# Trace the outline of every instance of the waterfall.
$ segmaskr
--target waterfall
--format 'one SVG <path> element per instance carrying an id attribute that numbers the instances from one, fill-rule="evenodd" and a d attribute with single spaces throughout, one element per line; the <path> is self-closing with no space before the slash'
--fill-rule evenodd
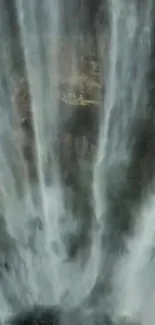
<path id="1" fill-rule="evenodd" d="M 148 162 L 153 161 L 154 123 L 154 116 L 150 101 L 150 80 L 153 22 L 153 1 L 127 0 L 116 0 L 101 1 L 95 25 L 95 43 L 99 68 L 98 75 L 98 83 L 94 83 L 97 90 L 92 101 L 85 98 L 83 83 L 89 88 L 89 77 L 85 75 L 84 57 L 91 57 L 87 70 L 95 66 L 91 53 L 94 34 L 90 37 L 89 28 L 94 31 L 89 21 L 91 1 L 87 5 L 82 2 L 57 0 L 15 0 L 13 13 L 20 42 L 20 54 L 23 67 L 22 76 L 18 77 L 13 62 L 12 48 L 16 44 L 10 24 L 7 3 L 3 0 L 0 4 L 0 39 L 1 43 L 0 58 L 0 205 L 1 209 L 0 222 L 0 295 L 1 303 L 0 320 L 4 321 L 10 317 L 39 305 L 45 310 L 54 306 L 65 313 L 61 318 L 62 323 L 71 322 L 95 324 L 97 320 L 103 324 L 146 324 L 153 325 L 155 316 L 153 308 L 155 290 L 153 281 L 154 263 L 154 237 L 155 233 L 154 210 L 154 169 Z M 80 136 L 85 144 L 82 156 L 87 148 L 87 137 L 95 142 L 95 152 L 90 159 L 80 158 L 74 147 Z M 68 157 L 65 167 L 69 170 L 70 182 L 65 181 L 63 168 L 61 146 Z M 65 140 L 71 132 L 71 149 L 67 148 Z M 80 82 L 79 91 L 74 90 L 78 78 Z M 61 93 L 61 84 L 69 93 Z M 73 143 L 73 133 L 78 139 Z"/>

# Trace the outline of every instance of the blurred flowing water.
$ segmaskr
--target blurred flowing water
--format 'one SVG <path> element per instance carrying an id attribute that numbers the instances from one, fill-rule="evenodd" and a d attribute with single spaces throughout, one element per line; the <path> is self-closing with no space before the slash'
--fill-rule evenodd
<path id="1" fill-rule="evenodd" d="M 86 162 L 86 169 L 82 164 L 80 183 L 90 183 L 89 198 L 91 208 L 80 215 L 83 191 L 80 197 L 65 185 L 61 176 L 61 169 L 58 140 L 59 132 L 64 126 L 67 117 L 62 118 L 59 100 L 60 63 L 61 59 L 61 39 L 65 29 L 63 13 L 67 12 L 67 28 L 72 31 L 70 39 L 75 58 L 71 65 L 72 75 L 78 74 L 76 35 L 80 34 L 80 27 L 87 25 L 88 12 L 86 6 L 81 8 L 80 18 L 74 21 L 73 17 L 75 12 L 74 1 L 50 0 L 41 1 L 31 0 L 16 0 L 15 4 L 25 65 L 25 72 L 29 91 L 33 133 L 33 157 L 35 161 L 37 178 L 33 182 L 23 153 L 24 137 L 14 93 L 12 51 L 12 41 L 5 1 L 0 2 L 0 38 L 1 42 L 0 59 L 0 223 L 0 297 L 1 305 L 0 316 L 2 320 L 34 305 L 51 306 L 57 305 L 68 313 L 78 308 L 79 323 L 125 324 L 154 324 L 155 314 L 153 307 L 155 298 L 154 271 L 154 242 L 155 230 L 153 177 L 146 176 L 149 165 L 146 166 L 147 144 L 151 131 L 153 115 L 149 103 L 149 72 L 151 56 L 152 16 L 153 1 L 109 0 L 102 4 L 100 9 L 101 23 L 96 25 L 96 40 L 100 70 L 100 82 L 104 87 L 104 97 L 100 94 L 99 120 L 98 127 L 99 133 L 95 157 L 92 166 L 92 179 L 88 182 L 83 171 L 89 168 Z M 76 237 L 81 248 L 72 260 L 67 253 Z M 84 237 L 88 237 L 82 248 L 80 233 L 85 222 Z M 104 17 L 102 5 L 106 8 L 108 27 L 103 23 Z M 73 209 L 73 196 L 76 196 L 77 206 Z M 110 323 L 104 316 L 109 315 Z"/>

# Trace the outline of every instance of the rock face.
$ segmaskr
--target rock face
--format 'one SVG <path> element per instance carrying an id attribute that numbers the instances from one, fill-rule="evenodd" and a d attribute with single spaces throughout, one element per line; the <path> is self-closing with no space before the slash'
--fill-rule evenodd
<path id="1" fill-rule="evenodd" d="M 60 143 L 59 148 L 61 150 L 60 155 L 65 157 L 70 153 L 72 157 L 75 156 L 77 160 L 86 157 L 94 152 L 98 129 L 98 116 L 99 100 L 101 89 L 99 82 L 98 64 L 93 57 L 84 57 L 80 55 L 77 61 L 77 70 L 76 75 L 69 71 L 60 71 L 59 84 L 59 94 L 60 124 L 59 137 L 58 142 Z M 19 112 L 21 123 L 25 138 L 24 153 L 26 160 L 30 160 L 33 159 L 33 151 L 34 141 L 33 126 L 31 112 L 31 107 L 28 84 L 25 78 L 21 78 L 16 87 L 16 101 Z M 61 63 L 64 67 L 63 58 L 61 58 Z"/>
<path id="2" fill-rule="evenodd" d="M 97 78 L 85 74 L 74 77 L 72 77 L 64 82 L 60 82 L 60 110 L 67 113 L 69 117 L 65 123 L 61 122 L 62 126 L 64 124 L 65 133 L 72 135 L 75 149 L 77 146 L 77 140 L 84 140 L 85 143 L 86 155 L 91 148 L 91 145 L 95 145 L 95 140 L 97 137 L 98 119 L 99 97 L 100 92 L 101 88 L 98 81 L 96 80 Z M 77 154 L 81 154 L 78 151 Z M 60 115 L 63 116 L 63 113 Z"/>

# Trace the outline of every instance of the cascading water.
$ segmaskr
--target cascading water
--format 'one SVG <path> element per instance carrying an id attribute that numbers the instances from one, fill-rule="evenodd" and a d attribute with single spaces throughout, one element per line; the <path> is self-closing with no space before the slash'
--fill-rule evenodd
<path id="1" fill-rule="evenodd" d="M 34 305 L 51 306 L 58 305 L 67 315 L 67 321 L 86 323 L 118 324 L 128 322 L 153 325 L 155 316 L 153 309 L 154 293 L 153 275 L 154 265 L 153 249 L 154 243 L 154 203 L 150 192 L 151 180 L 146 187 L 145 172 L 145 158 L 147 137 L 152 110 L 148 106 L 149 101 L 148 82 L 148 73 L 150 61 L 153 1 L 110 0 L 106 2 L 109 27 L 107 32 L 108 44 L 107 53 L 102 53 L 102 40 L 105 35 L 104 26 L 98 26 L 96 40 L 99 52 L 101 84 L 104 76 L 104 100 L 100 99 L 100 118 L 98 143 L 94 162 L 89 201 L 93 202 L 90 212 L 86 215 L 89 238 L 74 259 L 69 259 L 67 248 L 81 230 L 83 222 L 80 212 L 73 212 L 73 195 L 69 196 L 69 190 L 62 180 L 58 140 L 60 130 L 64 128 L 68 114 L 63 120 L 59 104 L 60 59 L 59 61 L 61 37 L 65 29 L 62 17 L 63 7 L 68 13 L 68 28 L 72 31 L 71 40 L 75 58 L 71 68 L 72 74 L 78 74 L 77 58 L 78 54 L 75 37 L 80 30 L 80 21 L 74 21 L 73 16 L 75 12 L 74 1 L 65 3 L 61 0 L 47 0 L 39 2 L 35 0 L 16 0 L 15 4 L 25 62 L 25 73 L 29 91 L 33 134 L 33 156 L 35 163 L 37 177 L 33 181 L 23 153 L 24 137 L 14 93 L 14 89 L 10 30 L 5 1 L 0 2 L 0 38 L 1 42 L 0 61 L 0 199 L 1 213 L 0 222 L 1 226 L 0 247 L 0 297 L 1 305 L 0 316 L 2 320 Z M 82 24 L 87 26 L 87 9 L 82 11 Z M 108 75 L 104 73 L 105 59 L 108 65 Z M 83 198 L 79 198 L 77 211 L 79 209 Z M 93 296 L 96 300 L 93 306 Z M 81 177 L 80 182 L 86 181 Z M 104 57 L 108 53 L 108 60 Z"/>

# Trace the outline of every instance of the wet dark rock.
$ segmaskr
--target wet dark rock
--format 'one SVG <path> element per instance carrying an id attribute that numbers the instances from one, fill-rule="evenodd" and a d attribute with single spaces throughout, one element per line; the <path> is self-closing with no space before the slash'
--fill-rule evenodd
<path id="1" fill-rule="evenodd" d="M 0 216 L 0 277 L 2 273 L 6 271 L 6 272 L 9 271 L 12 260 L 12 258 L 16 249 L 16 245 L 15 241 L 8 233 L 8 232 L 5 220 L 3 216 Z"/>
<path id="2" fill-rule="evenodd" d="M 112 317 L 110 315 L 103 312 L 87 314 L 83 313 L 83 309 L 78 308 L 67 310 L 62 310 L 56 306 L 50 307 L 38 305 L 22 311 L 20 313 L 11 317 L 4 322 L 4 324 L 9 325 L 142 325 L 138 321 L 131 319 L 127 317 L 122 317 L 117 320 L 112 320 Z"/>
<path id="3" fill-rule="evenodd" d="M 15 325 L 59 325 L 61 324 L 60 317 L 61 319 L 61 314 L 59 310 L 55 307 L 51 308 L 52 307 L 35 306 L 37 307 L 32 307 L 32 308 L 28 310 L 24 310 L 17 315 L 12 317 L 6 321 L 6 324 Z"/>
<path id="4" fill-rule="evenodd" d="M 90 324 L 97 325 L 120 325 L 113 323 L 113 322 L 108 315 L 102 315 L 104 316 L 98 318 L 97 315 L 95 319 L 89 315 L 90 316 L 86 316 L 82 315 L 79 310 L 73 310 L 66 312 L 62 312 L 59 308 L 55 307 L 50 307 L 36 306 L 38 307 L 33 307 L 29 310 L 21 312 L 17 315 L 12 317 L 6 321 L 6 325 L 86 325 Z M 121 323 L 121 325 L 128 325 L 128 323 Z"/>

